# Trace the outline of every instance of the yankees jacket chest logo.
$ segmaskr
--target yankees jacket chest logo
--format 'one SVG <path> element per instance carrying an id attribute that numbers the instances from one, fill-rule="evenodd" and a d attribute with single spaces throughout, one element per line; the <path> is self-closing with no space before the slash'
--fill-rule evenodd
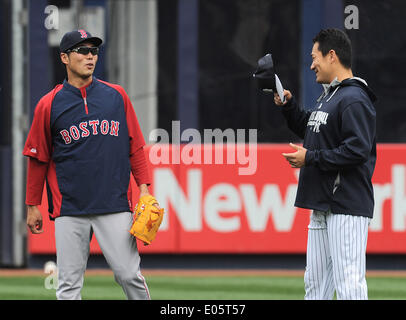
<path id="1" fill-rule="evenodd" d="M 316 110 L 311 113 L 307 125 L 308 126 L 313 128 L 311 130 L 316 133 L 319 133 L 320 131 L 320 126 L 322 125 L 326 125 L 328 119 L 329 113 L 328 113 L 324 111 Z M 321 108 L 322 104 L 323 103 L 321 103 L 318 108 L 319 109 Z"/>
<path id="2" fill-rule="evenodd" d="M 120 121 L 110 120 L 112 121 L 95 119 L 96 120 L 92 120 L 81 122 L 78 126 L 74 125 L 70 126 L 69 129 L 64 129 L 60 131 L 60 134 L 65 143 L 66 144 L 70 144 L 74 140 L 78 140 L 82 138 L 86 138 L 92 135 L 98 135 L 100 134 L 105 136 L 108 135 L 119 137 L 119 131 Z"/>

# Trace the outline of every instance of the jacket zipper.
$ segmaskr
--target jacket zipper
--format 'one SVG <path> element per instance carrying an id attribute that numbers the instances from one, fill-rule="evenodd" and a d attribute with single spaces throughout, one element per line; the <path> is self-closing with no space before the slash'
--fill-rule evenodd
<path id="1" fill-rule="evenodd" d="M 86 95 L 86 88 L 82 88 L 80 89 L 82 97 L 84 102 L 85 110 L 86 114 L 88 114 L 88 109 Z"/>

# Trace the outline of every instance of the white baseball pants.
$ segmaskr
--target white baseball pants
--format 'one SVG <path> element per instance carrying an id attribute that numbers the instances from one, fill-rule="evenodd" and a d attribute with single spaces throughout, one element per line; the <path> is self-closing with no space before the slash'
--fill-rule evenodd
<path id="1" fill-rule="evenodd" d="M 305 299 L 310 300 L 332 300 L 335 292 L 338 300 L 368 300 L 367 284 L 365 276 L 366 272 L 366 250 L 368 229 L 370 218 L 358 216 L 335 214 L 330 212 L 312 211 L 310 219 L 310 223 L 308 229 L 308 238 L 306 260 L 306 267 L 304 279 L 305 283 Z"/>
<path id="2" fill-rule="evenodd" d="M 57 256 L 58 280 L 58 287 L 56 291 L 57 300 L 66 300 L 81 299 L 81 292 L 90 248 L 89 244 L 93 234 L 94 233 L 106 260 L 113 272 L 116 282 L 122 287 L 127 299 L 148 300 L 150 299 L 148 288 L 144 279 L 140 271 L 140 257 L 137 248 L 137 244 L 135 238 L 127 231 L 130 229 L 132 221 L 132 215 L 129 211 L 120 213 L 79 216 L 62 216 L 55 219 L 55 236 Z"/>

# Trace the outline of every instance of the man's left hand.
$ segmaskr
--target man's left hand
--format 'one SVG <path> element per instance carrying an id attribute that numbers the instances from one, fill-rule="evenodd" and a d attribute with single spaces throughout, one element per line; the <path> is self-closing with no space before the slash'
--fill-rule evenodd
<path id="1" fill-rule="evenodd" d="M 305 158 L 307 150 L 306 148 L 291 143 L 289 144 L 294 150 L 295 148 L 296 152 L 290 153 L 282 153 L 282 154 L 286 159 L 288 161 L 292 168 L 300 168 L 304 166 L 305 166 Z"/>

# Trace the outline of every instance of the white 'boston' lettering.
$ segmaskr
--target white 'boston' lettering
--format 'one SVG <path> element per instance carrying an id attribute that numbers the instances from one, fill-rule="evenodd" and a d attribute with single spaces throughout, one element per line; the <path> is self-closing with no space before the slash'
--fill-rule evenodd
<path id="1" fill-rule="evenodd" d="M 101 120 L 95 119 L 97 120 L 92 120 L 81 122 L 79 126 L 73 125 L 68 129 L 64 129 L 60 131 L 61 137 L 66 144 L 70 144 L 74 140 L 78 140 L 81 138 L 86 138 L 92 135 L 98 135 L 99 131 L 103 135 L 109 135 L 113 136 L 118 137 L 119 131 L 120 122 L 112 120 L 110 123 L 108 120 Z"/>

